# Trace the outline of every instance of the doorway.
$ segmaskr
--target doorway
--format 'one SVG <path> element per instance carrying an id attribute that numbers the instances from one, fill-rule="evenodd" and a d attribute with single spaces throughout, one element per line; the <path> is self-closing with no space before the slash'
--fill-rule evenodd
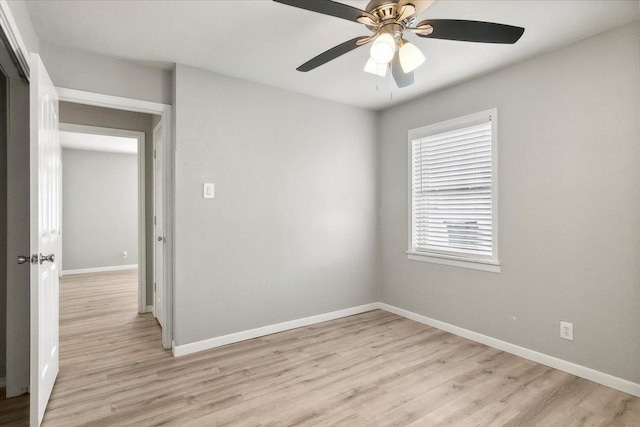
<path id="1" fill-rule="evenodd" d="M 139 182 L 140 194 L 144 193 L 144 198 L 140 198 L 140 203 L 144 203 L 144 226 L 140 218 L 140 229 L 145 232 L 144 249 L 139 249 L 139 255 L 145 253 L 145 267 L 139 270 L 145 270 L 146 292 L 140 287 L 139 304 L 139 313 L 152 311 L 162 328 L 162 344 L 165 349 L 170 349 L 172 345 L 172 256 L 173 250 L 170 202 L 172 191 L 172 150 L 168 148 L 171 140 L 171 106 L 167 105 L 128 99 L 62 88 L 57 88 L 60 99 L 60 121 L 77 125 L 144 132 L 144 147 L 139 148 L 140 152 L 144 151 L 144 158 L 139 157 L 140 162 L 144 161 L 144 179 L 140 178 Z M 68 129 L 66 124 L 61 129 Z"/>
<path id="2" fill-rule="evenodd" d="M 48 224 L 48 217 L 42 224 L 38 224 L 39 201 L 39 167 L 48 163 L 40 161 L 40 137 L 54 141 L 57 134 L 57 100 L 105 108 L 158 115 L 161 123 L 165 153 L 162 166 L 161 186 L 163 193 L 162 213 L 163 221 L 164 265 L 158 270 L 164 273 L 162 346 L 168 350 L 172 345 L 173 323 L 173 235 L 172 216 L 173 190 L 172 107 L 168 105 L 68 89 L 55 88 L 40 58 L 26 49 L 6 2 L 0 4 L 0 64 L 2 68 L 0 79 L 5 78 L 8 96 L 4 118 L 6 127 L 6 155 L 0 172 L 7 175 L 5 192 L 0 191 L 0 197 L 6 197 L 6 217 L 0 219 L 5 230 L 5 256 L 0 262 L 6 266 L 1 281 L 5 286 L 6 307 L 6 358 L 5 365 L 7 398 L 31 392 L 30 425 L 38 426 L 49 397 L 38 392 L 50 392 L 55 380 L 55 372 L 50 383 L 41 384 L 43 376 L 58 369 L 48 370 L 38 364 L 43 354 L 51 354 L 57 365 L 57 354 L 43 351 L 42 340 L 57 341 L 57 329 L 50 334 L 54 322 L 39 322 L 37 316 L 42 310 L 57 314 L 57 305 L 45 305 L 38 272 L 43 263 L 52 272 L 58 272 L 50 248 L 34 243 L 41 236 L 39 225 Z M 50 196 L 47 202 L 55 199 Z M 46 253 L 40 253 L 41 247 Z"/>
<path id="3" fill-rule="evenodd" d="M 59 138 L 62 150 L 63 187 L 62 208 L 63 213 L 61 270 L 63 275 L 74 275 L 134 269 L 138 271 L 138 313 L 147 312 L 146 224 L 145 205 L 145 132 L 65 123 L 60 123 Z M 61 103 L 61 116 L 70 119 L 78 118 L 73 109 Z"/>

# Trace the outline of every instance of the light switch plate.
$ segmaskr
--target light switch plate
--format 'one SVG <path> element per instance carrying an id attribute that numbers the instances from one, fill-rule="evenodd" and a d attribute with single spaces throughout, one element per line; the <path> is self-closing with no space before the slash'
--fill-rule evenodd
<path id="1" fill-rule="evenodd" d="M 212 183 L 203 183 L 203 198 L 208 199 L 213 199 L 214 197 L 214 184 Z"/>

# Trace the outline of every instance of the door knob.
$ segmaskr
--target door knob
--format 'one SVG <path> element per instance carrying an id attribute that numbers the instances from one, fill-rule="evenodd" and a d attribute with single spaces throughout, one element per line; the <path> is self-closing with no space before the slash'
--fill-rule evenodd
<path id="1" fill-rule="evenodd" d="M 158 239 L 157 237 L 158 242 L 160 242 L 164 241 L 164 238 L 162 236 L 158 236 Z"/>
<path id="2" fill-rule="evenodd" d="M 42 264 L 46 261 L 50 262 L 54 262 L 55 260 L 55 256 L 56 255 L 52 254 L 45 256 L 41 254 L 40 255 L 40 264 Z"/>
<path id="3" fill-rule="evenodd" d="M 37 263 L 38 256 L 36 255 L 30 256 L 32 257 L 19 255 L 17 259 L 17 263 L 20 264 L 28 263 L 30 262 L 35 264 L 36 263 Z"/>

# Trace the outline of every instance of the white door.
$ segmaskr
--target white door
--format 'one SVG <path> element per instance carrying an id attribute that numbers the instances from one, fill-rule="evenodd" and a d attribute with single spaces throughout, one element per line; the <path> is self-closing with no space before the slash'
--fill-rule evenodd
<path id="1" fill-rule="evenodd" d="M 61 197 L 61 152 L 58 140 L 58 94 L 38 55 L 33 54 L 31 59 L 30 102 L 31 141 L 30 148 L 30 229 L 31 254 L 37 254 L 37 261 L 31 264 L 30 277 L 30 332 L 31 347 L 30 380 L 30 426 L 39 426 L 41 422 L 58 373 L 59 342 L 58 327 L 59 272 L 55 260 L 60 258 L 60 214 L 59 205 Z"/>
<path id="2" fill-rule="evenodd" d="M 164 318 L 163 314 L 164 304 L 164 253 L 166 240 L 164 236 L 163 193 L 163 163 L 164 129 L 163 124 L 161 121 L 154 130 L 154 167 L 153 172 L 154 190 L 154 234 L 155 238 L 154 261 L 154 294 L 153 298 L 154 304 L 153 313 L 162 327 L 164 323 Z"/>

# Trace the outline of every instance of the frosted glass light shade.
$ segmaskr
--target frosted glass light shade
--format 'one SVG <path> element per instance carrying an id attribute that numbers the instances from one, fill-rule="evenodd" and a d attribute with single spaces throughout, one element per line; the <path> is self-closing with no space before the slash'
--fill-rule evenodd
<path id="1" fill-rule="evenodd" d="M 374 61 L 373 59 L 369 58 L 365 66 L 364 71 L 368 73 L 376 75 L 381 77 L 385 77 L 386 75 L 387 70 L 388 66 L 387 64 L 380 64 Z"/>
<path id="2" fill-rule="evenodd" d="M 396 42 L 394 38 L 390 33 L 384 33 L 379 35 L 373 43 L 370 49 L 370 56 L 372 60 L 379 64 L 388 64 L 392 60 L 396 50 Z"/>
<path id="3" fill-rule="evenodd" d="M 402 70 L 406 73 L 413 71 L 421 65 L 425 61 L 425 57 L 420 50 L 414 45 L 406 41 L 399 49 L 399 59 Z"/>

